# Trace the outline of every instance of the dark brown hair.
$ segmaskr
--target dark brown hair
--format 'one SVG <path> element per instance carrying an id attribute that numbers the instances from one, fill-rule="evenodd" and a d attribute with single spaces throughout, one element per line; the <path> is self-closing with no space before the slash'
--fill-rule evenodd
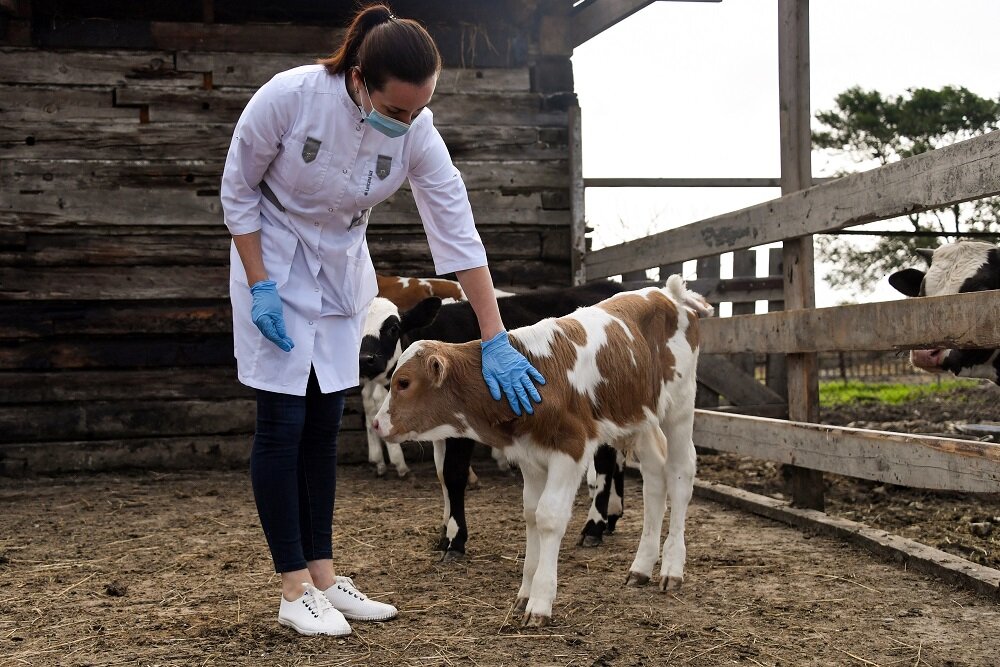
<path id="1" fill-rule="evenodd" d="M 394 16 L 386 4 L 371 4 L 360 9 L 351 22 L 340 47 L 328 58 L 317 60 L 332 74 L 343 74 L 356 65 L 360 68 L 368 86 L 380 91 L 388 78 L 394 78 L 416 85 L 423 84 L 441 70 L 441 57 L 434 40 L 420 23 L 411 19 L 401 19 Z"/>

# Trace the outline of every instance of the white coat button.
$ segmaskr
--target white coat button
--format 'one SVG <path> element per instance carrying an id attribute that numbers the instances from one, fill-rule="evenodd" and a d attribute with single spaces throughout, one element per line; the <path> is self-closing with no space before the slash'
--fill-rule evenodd
<path id="1" fill-rule="evenodd" d="M 361 125 L 359 124 L 355 126 L 355 130 L 358 131 L 362 130 L 361 129 Z"/>
<path id="2" fill-rule="evenodd" d="M 314 292 L 320 292 L 320 288 L 316 287 L 318 288 L 314 288 Z"/>
<path id="3" fill-rule="evenodd" d="M 348 174 L 348 169 L 344 169 L 343 172 L 343 174 Z"/>
<path id="4" fill-rule="evenodd" d="M 309 321 L 309 325 L 311 326 L 314 325 L 314 321 Z"/>

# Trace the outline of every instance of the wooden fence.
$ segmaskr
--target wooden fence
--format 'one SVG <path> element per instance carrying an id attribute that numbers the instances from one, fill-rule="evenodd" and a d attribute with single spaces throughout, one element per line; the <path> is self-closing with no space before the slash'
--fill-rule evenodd
<path id="1" fill-rule="evenodd" d="M 705 320 L 701 327 L 703 358 L 698 381 L 723 394 L 736 409 L 756 416 L 699 410 L 695 422 L 695 443 L 701 446 L 793 465 L 792 495 L 797 504 L 823 509 L 821 471 L 924 488 L 982 492 L 1000 490 L 1000 445 L 818 425 L 817 353 L 923 348 L 927 346 L 1000 348 L 1000 294 L 991 292 L 815 309 L 811 235 L 1000 194 L 1000 131 L 864 172 L 809 187 L 808 3 L 804 0 L 779 0 L 779 77 L 782 149 L 781 198 L 615 246 L 587 253 L 579 240 L 585 230 L 579 126 L 571 128 L 572 167 L 582 180 L 573 191 L 577 281 L 591 280 L 658 267 L 674 269 L 682 262 L 697 259 L 702 267 L 717 263 L 720 252 L 736 252 L 736 265 L 748 248 L 783 241 L 781 297 L 787 310 L 756 315 L 745 304 L 765 293 L 763 284 L 741 298 L 723 298 L 724 289 L 739 282 L 694 283 L 714 299 L 742 303 L 734 317 Z M 787 389 L 760 383 L 746 367 L 718 355 L 761 354 L 786 355 Z M 791 417 L 788 422 L 767 417 Z M 765 290 L 777 290 L 770 281 Z M 579 113 L 570 117 L 578 125 Z"/>

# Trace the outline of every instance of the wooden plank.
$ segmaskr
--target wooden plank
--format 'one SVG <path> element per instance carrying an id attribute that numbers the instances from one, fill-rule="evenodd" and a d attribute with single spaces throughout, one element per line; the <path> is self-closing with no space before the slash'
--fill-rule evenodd
<path id="1" fill-rule="evenodd" d="M 186 227 L 171 229 L 153 226 L 141 227 L 141 220 L 131 229 L 91 227 L 82 235 L 79 228 L 67 230 L 24 232 L 22 244 L 17 247 L 6 247 L 0 242 L 0 266 L 19 267 L 69 266 L 73 267 L 153 265 L 158 266 L 197 265 L 219 265 L 228 263 L 231 238 L 220 219 L 208 229 L 192 230 Z"/>
<path id="2" fill-rule="evenodd" d="M 231 399 L 224 402 L 199 400 L 147 401 L 92 401 L 72 403 L 0 406 L 0 443 L 20 443 L 68 440 L 134 438 L 148 436 L 152 431 L 161 436 L 247 433 L 254 430 L 255 399 Z"/>
<path id="3" fill-rule="evenodd" d="M 713 353 L 755 352 L 784 353 L 910 349 L 938 347 L 1000 348 L 1000 291 L 979 292 L 808 310 L 784 311 L 759 315 L 706 319 L 700 323 L 701 351 Z"/>
<path id="4" fill-rule="evenodd" d="M 155 470 L 176 468 L 181 469 L 246 468 L 252 444 L 252 432 L 233 435 L 198 435 L 171 437 L 149 437 L 129 439 L 72 441 L 8 444 L 0 445 L 0 476 L 14 476 L 128 469 Z M 359 464 L 367 462 L 367 443 L 364 431 L 343 429 L 338 438 L 338 464 Z M 407 459 L 412 462 L 430 454 L 419 448 L 411 448 L 406 451 Z"/>
<path id="5" fill-rule="evenodd" d="M 215 87 L 240 87 L 256 89 L 279 72 L 313 62 L 313 58 L 291 53 L 227 53 L 217 49 L 212 52 L 196 53 L 181 51 L 176 54 L 177 70 L 189 72 L 210 73 Z M 530 71 L 526 68 L 478 68 L 472 69 L 446 68 L 440 73 L 435 94 L 469 93 L 474 92 L 527 92 L 531 90 Z"/>
<path id="6" fill-rule="evenodd" d="M 445 127 L 449 125 L 524 126 L 566 128 L 566 112 L 544 109 L 541 96 L 535 93 L 482 93 L 473 94 L 436 94 L 430 106 L 434 114 L 435 124 Z M 132 85 L 115 88 L 116 105 L 149 105 L 150 122 L 184 122 L 191 123 L 236 121 L 254 91 L 250 89 L 234 88 L 204 90 Z"/>
<path id="7" fill-rule="evenodd" d="M 1000 488 L 1000 444 L 813 424 L 697 410 L 695 419 L 694 440 L 698 446 L 810 469 L 917 488 L 990 493 Z"/>
<path id="8" fill-rule="evenodd" d="M 574 48 L 651 4 L 654 0 L 595 0 L 590 2 L 579 3 L 579 8 L 570 16 L 571 26 L 571 46 Z M 721 2 L 721 0 L 671 0 L 689 2 Z"/>
<path id="9" fill-rule="evenodd" d="M 0 47 L 0 80 L 7 84 L 78 85 L 122 85 L 139 82 L 146 86 L 164 85 L 197 87 L 203 85 L 203 77 L 197 73 L 181 72 L 175 69 L 173 53 L 166 51 L 59 51 L 5 47 Z"/>
<path id="10" fill-rule="evenodd" d="M 126 469 L 212 468 L 245 467 L 252 444 L 252 432 L 233 435 L 214 435 L 200 434 L 176 437 L 147 437 L 131 439 L 99 440 L 4 444 L 0 445 L 0 476 L 15 476 Z"/>
<path id="11" fill-rule="evenodd" d="M 138 124 L 140 120 L 139 109 L 114 107 L 114 89 L 109 87 L 101 88 L 96 87 L 67 89 L 53 87 L 0 85 L 0 121 L 5 125 L 24 122 L 42 124 L 55 122 L 73 124 L 97 124 L 110 122 L 126 124 L 131 123 Z"/>
<path id="12" fill-rule="evenodd" d="M 162 22 L 150 22 L 150 32 L 155 48 L 182 51 L 214 52 L 223 51 L 238 52 L 242 55 L 259 55 L 262 44 L 269 50 L 281 54 L 310 54 L 305 63 L 317 57 L 326 57 L 343 38 L 344 28 L 290 24 L 266 24 L 251 23 L 245 24 Z"/>
<path id="13" fill-rule="evenodd" d="M 974 591 L 1000 603 L 1000 571 L 967 560 L 924 544 L 852 521 L 813 510 L 793 508 L 784 502 L 725 485 L 696 480 L 694 491 L 696 496 L 731 506 L 812 532 L 839 538 L 860 546 L 881 557 L 900 564 L 906 569 L 919 571 Z"/>
<path id="14" fill-rule="evenodd" d="M 782 397 L 761 384 L 730 361 L 719 355 L 701 354 L 698 361 L 697 380 L 725 398 L 735 405 L 749 405 L 772 404 L 781 405 L 784 409 L 784 401 Z"/>
<path id="15" fill-rule="evenodd" d="M 19 341 L 56 337 L 119 336 L 125 331 L 130 335 L 149 334 L 178 335 L 226 334 L 232 332 L 232 315 L 228 298 L 221 296 L 213 301 L 200 301 L 159 300 L 143 302 L 138 300 L 124 301 L 56 301 L 48 300 L 30 301 L 8 300 L 0 301 L 0 320 L 7 323 L 0 330 L 0 341 Z"/>
<path id="16" fill-rule="evenodd" d="M 174 336 L 160 336 L 109 338 L 79 338 L 14 342 L 0 341 L 0 370 L 109 369 L 220 366 L 231 366 L 233 362 L 233 343 L 231 335 Z"/>
<path id="17" fill-rule="evenodd" d="M 0 125 L 0 150 L 7 159 L 145 160 L 224 160 L 230 143 L 235 121 L 176 124 L 162 123 L 138 124 L 138 110 L 127 108 L 114 108 L 110 111 L 125 113 L 134 123 L 109 124 L 79 132 L 79 122 L 13 121 Z M 471 157 L 478 159 L 567 159 L 566 132 L 527 126 L 450 125 L 439 128 L 454 160 Z M 110 108 L 110 93 L 103 101 Z M 4 88 L 0 87 L 1 101 Z"/>
<path id="18" fill-rule="evenodd" d="M 11 405 L 34 403 L 52 404 L 79 401 L 125 401 L 200 400 L 224 402 L 230 399 L 253 399 L 255 391 L 239 383 L 235 369 L 230 366 L 213 367 L 144 369 L 132 368 L 117 370 L 62 370 L 47 372 L 0 372 L 0 404 Z"/>
<path id="19" fill-rule="evenodd" d="M 589 253 L 586 261 L 588 279 L 607 277 L 626 271 L 717 254 L 899 216 L 1000 193 L 1000 130 L 988 134 L 915 156 L 866 172 L 854 174 L 764 203 L 622 244 Z"/>

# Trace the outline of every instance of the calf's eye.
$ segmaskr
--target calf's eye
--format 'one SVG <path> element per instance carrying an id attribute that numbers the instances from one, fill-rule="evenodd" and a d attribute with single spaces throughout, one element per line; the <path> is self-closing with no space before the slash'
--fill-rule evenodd
<path id="1" fill-rule="evenodd" d="M 407 379 L 400 379 L 398 383 L 398 388 L 402 390 L 406 390 L 410 385 L 410 381 Z"/>

